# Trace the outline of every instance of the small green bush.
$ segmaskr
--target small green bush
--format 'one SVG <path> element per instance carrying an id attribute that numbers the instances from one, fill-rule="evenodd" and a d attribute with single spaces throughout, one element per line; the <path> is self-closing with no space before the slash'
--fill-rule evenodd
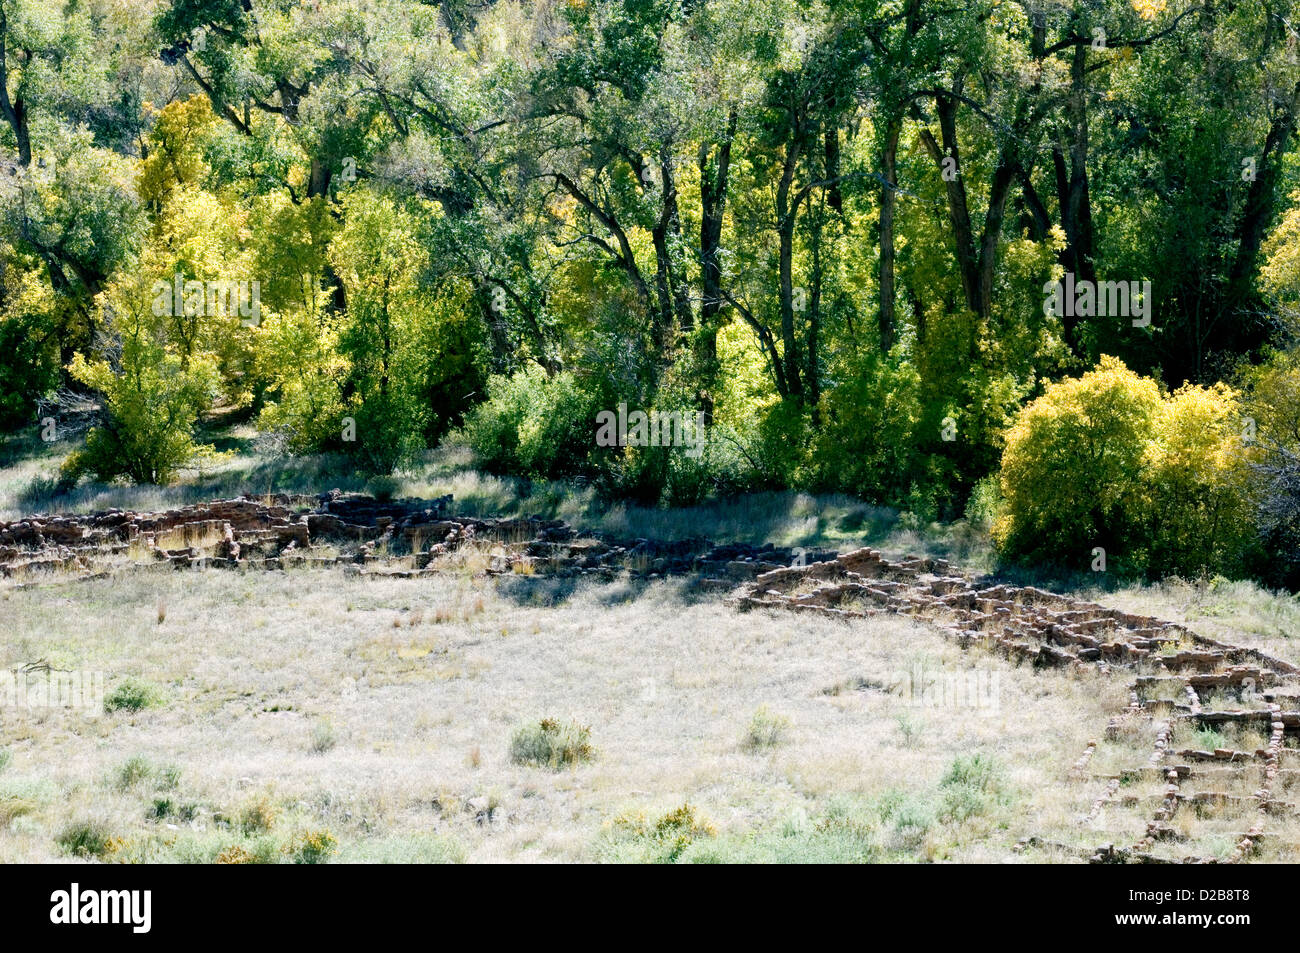
<path id="1" fill-rule="evenodd" d="M 55 838 L 57 844 L 68 854 L 80 857 L 101 857 L 113 850 L 114 838 L 104 823 L 98 820 L 88 819 L 70 823 Z"/>
<path id="2" fill-rule="evenodd" d="M 965 757 L 960 757 L 955 760 L 940 782 L 941 796 L 939 816 L 942 821 L 950 823 L 961 823 L 972 817 L 987 813 L 993 801 L 1001 792 L 1001 768 L 994 760 L 981 754 Z"/>
<path id="3" fill-rule="evenodd" d="M 117 790 L 125 792 L 130 790 L 143 783 L 152 775 L 154 770 L 153 766 L 147 758 L 137 755 L 126 760 L 115 770 L 113 783 Z"/>
<path id="4" fill-rule="evenodd" d="M 296 836 L 282 848 L 282 852 L 295 864 L 316 864 L 325 863 L 330 857 L 338 852 L 336 839 L 329 831 L 307 831 Z"/>
<path id="5" fill-rule="evenodd" d="M 126 678 L 105 699 L 104 706 L 106 711 L 112 712 L 122 710 L 135 713 L 162 703 L 162 694 L 158 688 L 146 682 L 132 678 Z"/>
<path id="6" fill-rule="evenodd" d="M 593 759 L 595 754 L 590 742 L 590 728 L 573 723 L 562 724 L 554 719 L 545 718 L 536 724 L 523 726 L 516 731 L 511 739 L 509 756 L 515 764 L 544 766 L 556 770 L 564 766 L 574 766 Z"/>
<path id="7" fill-rule="evenodd" d="M 310 749 L 314 754 L 323 754 L 337 745 L 337 734 L 331 722 L 326 719 L 321 719 L 316 722 L 312 730 Z"/>
<path id="8" fill-rule="evenodd" d="M 1228 740 L 1223 733 L 1213 728 L 1203 727 L 1196 730 L 1193 736 L 1196 747 L 1201 750 L 1212 751 L 1228 747 Z"/>
<path id="9" fill-rule="evenodd" d="M 595 450 L 596 416 L 601 401 L 571 373 L 563 372 L 548 377 L 544 370 L 534 365 L 512 377 L 494 376 L 489 383 L 489 399 L 468 414 L 463 432 L 486 470 L 497 473 L 511 473 L 537 479 L 563 479 L 592 473 L 591 456 Z"/>
<path id="10" fill-rule="evenodd" d="M 160 790 L 176 790 L 179 786 L 181 775 L 181 769 L 175 765 L 166 765 L 157 772 L 157 788 Z"/>
<path id="11" fill-rule="evenodd" d="M 941 781 L 941 786 L 948 787 L 963 785 L 982 790 L 989 790 L 997 785 L 1000 774 L 1000 769 L 996 762 L 984 755 L 978 753 L 968 757 L 958 757 L 948 769 Z"/>
<path id="12" fill-rule="evenodd" d="M 754 751 L 774 747 L 783 741 L 790 725 L 789 719 L 769 711 L 764 705 L 755 712 L 748 726 L 741 745 L 745 750 Z"/>
<path id="13" fill-rule="evenodd" d="M 109 293 L 129 296 L 126 305 L 113 300 L 114 328 L 122 345 L 116 368 L 105 360 L 89 360 L 78 352 L 68 366 L 68 373 L 82 384 L 104 395 L 104 421 L 88 433 L 84 447 L 69 456 L 62 467 L 62 476 L 73 484 L 84 473 L 103 483 L 123 475 L 138 484 L 164 484 L 172 481 L 179 469 L 195 457 L 214 453 L 213 447 L 199 444 L 194 439 L 196 423 L 218 389 L 219 374 L 215 361 L 203 355 L 186 360 L 166 347 L 159 333 L 129 295 L 141 291 L 133 285 Z"/>

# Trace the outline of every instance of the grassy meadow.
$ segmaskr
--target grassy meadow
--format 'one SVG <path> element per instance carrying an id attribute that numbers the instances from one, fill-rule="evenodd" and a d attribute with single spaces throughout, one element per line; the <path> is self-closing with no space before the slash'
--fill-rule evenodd
<path id="1" fill-rule="evenodd" d="M 1070 765 L 1125 699 L 1125 679 L 1032 669 L 977 650 L 961 651 L 930 625 L 893 616 L 844 621 L 735 609 L 683 579 L 558 580 L 537 576 L 486 577 L 468 556 L 437 577 L 415 580 L 347 575 L 341 570 L 161 572 L 143 568 L 88 582 L 53 576 L 4 583 L 3 668 L 34 662 L 105 674 L 107 710 L 97 718 L 76 710 L 10 707 L 0 718 L 0 863 L 62 860 L 218 862 L 479 861 L 1006 861 L 1025 837 L 1084 846 L 1113 838 L 1080 822 L 1096 786 L 1065 784 Z M 774 492 L 686 510 L 605 507 L 587 490 L 481 475 L 464 451 L 442 450 L 385 489 L 400 496 L 455 494 L 454 512 L 549 515 L 616 534 L 739 540 L 947 555 L 977 572 L 992 564 L 986 537 L 971 525 L 929 525 L 845 498 Z M 310 458 L 284 466 L 247 449 L 167 490 L 89 485 L 62 499 L 41 483 L 59 448 L 10 444 L 0 486 L 3 513 L 116 507 L 154 508 L 246 492 L 367 487 L 328 459 Z M 1207 634 L 1256 645 L 1300 662 L 1300 605 L 1249 584 L 1204 580 L 1129 587 L 1076 586 L 1078 592 L 1104 602 L 1188 622 Z M 918 671 L 948 677 L 975 672 L 998 687 L 996 708 L 908 691 Z M 1123 755 L 1134 758 L 1150 739 L 1134 737 Z"/>

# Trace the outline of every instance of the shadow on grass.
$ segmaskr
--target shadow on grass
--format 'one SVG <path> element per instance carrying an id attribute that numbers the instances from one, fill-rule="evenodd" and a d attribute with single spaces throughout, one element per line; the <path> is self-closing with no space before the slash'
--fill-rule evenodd
<path id="1" fill-rule="evenodd" d="M 512 576 L 500 579 L 495 590 L 499 595 L 516 606 L 525 607 L 552 608 L 567 603 L 579 589 L 580 579 L 574 578 Z"/>
<path id="2" fill-rule="evenodd" d="M 718 601 L 720 595 L 717 589 L 703 585 L 703 577 L 697 573 L 660 579 L 626 575 L 610 579 L 586 577 L 511 576 L 502 578 L 497 584 L 497 594 L 519 607 L 550 608 L 565 604 L 579 593 L 591 593 L 595 601 L 606 607 L 632 604 L 647 596 L 657 586 L 656 595 L 673 603 L 685 606 Z"/>
<path id="3" fill-rule="evenodd" d="M 1045 565 L 1032 566 L 1010 563 L 998 563 L 980 579 L 991 584 L 1004 584 L 1025 587 L 1033 587 L 1061 594 L 1077 594 L 1087 592 L 1111 593 L 1130 586 L 1143 584 L 1147 581 L 1139 577 L 1129 577 L 1113 572 L 1092 572 Z"/>
<path id="4" fill-rule="evenodd" d="M 267 459 L 244 457 L 234 466 L 228 464 L 167 487 L 86 481 L 68 491 L 60 491 L 56 475 L 38 476 L 16 495 L 16 501 L 24 512 L 86 512 L 113 508 L 156 511 L 208 501 L 248 495 L 258 496 L 282 493 L 313 495 L 334 487 L 347 491 L 363 491 L 367 481 L 346 458 L 332 455 Z"/>
<path id="5" fill-rule="evenodd" d="M 38 427 L 30 427 L 0 438 L 0 467 L 6 468 L 39 457 L 51 455 L 51 444 L 40 439 Z"/>

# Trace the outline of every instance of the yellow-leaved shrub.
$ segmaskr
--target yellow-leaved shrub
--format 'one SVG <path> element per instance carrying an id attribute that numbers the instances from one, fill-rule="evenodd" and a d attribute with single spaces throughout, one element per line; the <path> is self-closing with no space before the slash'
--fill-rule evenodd
<path id="1" fill-rule="evenodd" d="M 1155 421 L 1155 431 L 1144 458 L 1143 479 L 1149 488 L 1146 534 L 1150 547 L 1147 570 L 1154 575 L 1208 571 L 1239 574 L 1257 542 L 1250 462 L 1254 450 L 1243 440 L 1243 420 L 1237 392 L 1221 383 L 1206 387 L 1187 385 L 1164 400 Z"/>
<path id="2" fill-rule="evenodd" d="M 1007 433 L 1000 474 L 1001 506 L 993 528 L 994 540 L 1003 558 L 1081 569 L 1097 566 L 1096 549 L 1104 549 L 1107 568 L 1127 574 L 1194 574 L 1207 571 L 1237 574 L 1254 556 L 1257 544 L 1250 481 L 1250 448 L 1242 439 L 1242 414 L 1237 393 L 1224 385 L 1185 387 L 1169 396 L 1155 380 L 1136 374 L 1115 358 L 1103 357 L 1098 367 L 1080 377 L 1049 385 L 1043 395 L 1025 407 Z"/>

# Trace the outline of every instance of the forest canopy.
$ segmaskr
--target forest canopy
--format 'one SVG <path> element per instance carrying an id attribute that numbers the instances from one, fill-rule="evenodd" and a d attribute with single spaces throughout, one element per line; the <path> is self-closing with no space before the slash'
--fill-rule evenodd
<path id="1" fill-rule="evenodd" d="M 1300 585 L 1300 168 L 1295 155 L 1300 94 L 1300 6 L 1292 0 L 248 0 L 0 0 L 0 427 L 31 428 L 79 398 L 95 401 L 93 428 L 64 466 L 62 480 L 164 482 L 205 453 L 197 422 L 218 409 L 240 412 L 288 453 L 344 453 L 365 473 L 391 473 L 453 435 L 470 443 L 484 467 L 526 477 L 588 481 L 610 496 L 671 504 L 773 487 L 843 492 L 931 519 L 985 519 L 1004 556 L 1085 568 L 1101 546 L 1136 573 L 1226 572 Z M 619 440 L 596 439 L 601 418 L 618 421 Z"/>

